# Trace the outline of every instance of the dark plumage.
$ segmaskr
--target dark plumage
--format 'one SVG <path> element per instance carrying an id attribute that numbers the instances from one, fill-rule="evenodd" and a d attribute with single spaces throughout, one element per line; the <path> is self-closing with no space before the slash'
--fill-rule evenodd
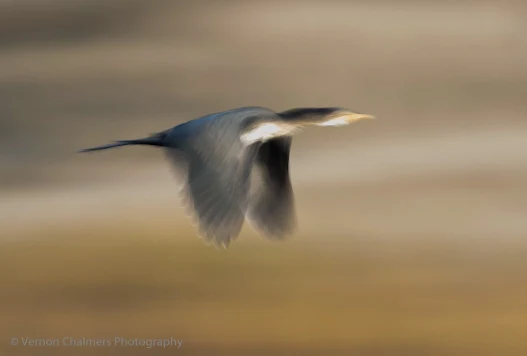
<path id="1" fill-rule="evenodd" d="M 311 125 L 320 126 L 341 126 L 361 119 L 374 118 L 370 115 L 360 114 L 341 108 L 299 108 L 278 113 L 262 107 L 245 107 L 207 115 L 142 139 L 117 141 L 111 144 L 85 149 L 79 152 L 88 152 L 129 145 L 145 145 L 162 147 L 175 170 L 183 201 L 187 209 L 197 220 L 201 236 L 208 242 L 227 247 L 240 233 L 244 220 L 248 219 L 252 226 L 269 238 L 280 239 L 292 233 L 296 223 L 293 192 L 289 174 L 289 155 L 293 134 L 303 127 Z"/>

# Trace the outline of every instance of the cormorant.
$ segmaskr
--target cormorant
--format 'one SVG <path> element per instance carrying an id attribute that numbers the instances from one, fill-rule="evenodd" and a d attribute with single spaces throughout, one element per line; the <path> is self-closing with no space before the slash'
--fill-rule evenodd
<path id="1" fill-rule="evenodd" d="M 244 107 L 207 115 L 184 123 L 142 139 L 116 141 L 107 145 L 84 149 L 78 152 L 88 152 L 129 145 L 145 145 L 161 147 L 177 172 L 184 204 L 190 213 L 196 218 L 201 236 L 206 242 L 227 248 L 231 241 L 239 235 L 245 218 L 264 236 L 273 239 L 281 239 L 292 233 L 296 226 L 294 200 L 289 173 L 289 155 L 293 134 L 306 126 L 340 126 L 364 119 L 373 119 L 372 115 L 356 113 L 347 109 L 334 107 L 314 108 L 299 108 L 278 112 L 262 107 Z M 253 174 L 261 179 L 256 186 L 250 187 Z"/>

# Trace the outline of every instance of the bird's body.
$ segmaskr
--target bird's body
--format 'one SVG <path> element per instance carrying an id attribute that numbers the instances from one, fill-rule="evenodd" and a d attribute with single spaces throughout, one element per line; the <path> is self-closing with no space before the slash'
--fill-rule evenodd
<path id="1" fill-rule="evenodd" d="M 263 107 L 245 107 L 207 115 L 181 124 L 143 139 L 118 141 L 112 144 L 85 149 L 81 153 L 128 145 L 146 145 L 162 147 L 175 169 L 184 204 L 197 221 L 201 235 L 206 241 L 227 247 L 239 234 L 245 219 L 266 237 L 280 239 L 292 233 L 295 227 L 294 197 L 289 175 L 289 153 L 293 134 L 303 127 L 311 125 L 324 126 L 339 126 L 373 116 L 354 113 L 348 110 L 339 108 L 308 108 L 294 109 L 279 113 Z M 253 176 L 259 180 L 256 185 Z"/>

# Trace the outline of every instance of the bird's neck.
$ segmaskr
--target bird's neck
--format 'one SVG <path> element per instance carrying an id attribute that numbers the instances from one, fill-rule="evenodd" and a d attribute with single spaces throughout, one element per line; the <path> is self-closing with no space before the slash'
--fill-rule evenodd
<path id="1" fill-rule="evenodd" d="M 278 114 L 283 120 L 283 121 L 292 125 L 297 125 L 301 126 L 308 125 L 313 125 L 324 122 L 328 120 L 328 115 L 334 112 L 332 108 L 297 108 L 293 109 L 278 113 Z"/>
<path id="2" fill-rule="evenodd" d="M 298 128 L 286 122 L 278 121 L 272 121 L 270 122 L 263 122 L 255 126 L 243 134 L 242 133 L 241 140 L 246 144 L 251 144 L 255 142 L 260 141 L 264 142 L 274 138 L 293 134 L 293 133 Z"/>

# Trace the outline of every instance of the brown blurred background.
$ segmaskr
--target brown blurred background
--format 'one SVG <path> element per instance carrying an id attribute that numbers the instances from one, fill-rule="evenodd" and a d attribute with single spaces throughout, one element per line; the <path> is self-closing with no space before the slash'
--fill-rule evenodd
<path id="1" fill-rule="evenodd" d="M 2 355 L 130 355 L 149 354 L 226 355 L 526 355 L 527 349 L 527 8 L 522 1 L 271 1 L 1 0 L 0 5 L 0 349 Z M 341 129 L 309 129 L 294 139 L 291 168 L 298 207 L 299 230 L 293 239 L 278 243 L 263 240 L 248 227 L 226 252 L 204 246 L 180 208 L 171 171 L 159 150 L 136 147 L 80 156 L 75 150 L 117 139 L 140 137 L 208 113 L 248 105 L 259 105 L 281 110 L 301 106 L 342 106 L 376 115 L 380 119 Z M 180 350 L 136 347 L 36 347 L 10 346 L 10 337 L 50 339 L 63 337 L 109 339 L 117 336 L 160 339 L 170 337 L 184 340 Z"/>

